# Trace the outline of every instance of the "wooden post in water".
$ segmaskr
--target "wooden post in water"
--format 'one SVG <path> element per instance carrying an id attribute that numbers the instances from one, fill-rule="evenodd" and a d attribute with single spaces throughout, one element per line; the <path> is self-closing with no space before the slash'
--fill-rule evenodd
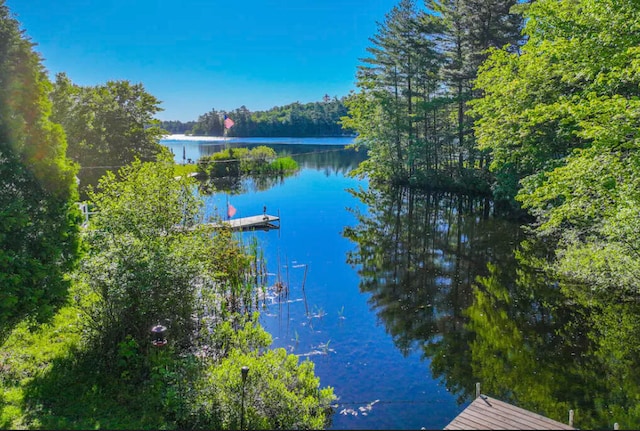
<path id="1" fill-rule="evenodd" d="M 481 391 L 480 382 L 477 382 L 476 385 L 476 398 L 480 397 L 481 393 Z"/>
<path id="2" fill-rule="evenodd" d="M 574 411 L 575 410 L 571 409 L 569 411 L 569 426 L 573 427 L 574 419 Z"/>
<path id="3" fill-rule="evenodd" d="M 305 308 L 306 312 L 306 316 L 309 317 L 309 311 L 308 306 L 305 289 L 305 285 L 307 276 L 308 268 L 308 264 L 305 264 L 305 270 L 302 285 L 302 290 Z"/>

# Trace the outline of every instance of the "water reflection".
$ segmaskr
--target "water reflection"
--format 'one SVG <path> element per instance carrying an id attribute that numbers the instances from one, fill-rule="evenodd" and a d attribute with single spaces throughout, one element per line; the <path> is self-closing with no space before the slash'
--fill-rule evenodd
<path id="1" fill-rule="evenodd" d="M 326 177 L 339 174 L 344 175 L 357 167 L 360 162 L 366 159 L 366 152 L 348 148 L 343 145 L 282 144 L 268 144 L 275 150 L 279 157 L 289 156 L 295 159 L 301 169 L 311 169 L 323 171 Z M 220 191 L 236 195 L 247 193 L 253 193 L 267 190 L 278 185 L 282 185 L 287 177 L 298 175 L 296 173 L 289 173 L 282 175 L 257 175 L 238 177 L 226 177 L 209 179 L 200 183 L 200 192 L 205 195 L 209 195 L 215 192 Z M 211 154 L 224 150 L 224 145 L 207 145 L 205 150 L 201 149 L 202 154 Z M 250 144 L 243 142 L 228 144 L 226 146 L 243 146 L 247 148 L 251 148 L 259 145 L 254 143 Z"/>
<path id="2" fill-rule="evenodd" d="M 469 319 L 468 328 L 475 334 L 471 346 L 473 371 L 488 392 L 507 400 L 560 421 L 566 422 L 569 409 L 575 410 L 575 425 L 583 429 L 612 428 L 615 421 L 626 429 L 637 429 L 640 424 L 639 383 L 640 308 L 637 303 L 626 304 L 613 302 L 609 299 L 592 297 L 585 301 L 577 300 L 576 287 L 553 279 L 549 274 L 544 244 L 524 240 L 515 252 L 516 265 L 508 267 L 490 266 L 490 275 L 478 279 L 474 303 L 467 311 Z"/>
<path id="3" fill-rule="evenodd" d="M 457 395 L 460 402 L 469 401 L 474 393 L 474 383 L 479 380 L 485 393 L 566 423 L 569 409 L 575 410 L 575 425 L 581 428 L 612 428 L 614 422 L 631 429 L 640 427 L 640 302 L 622 303 L 601 297 L 576 295 L 576 286 L 554 279 L 547 270 L 550 253 L 542 244 L 526 239 L 517 225 L 491 216 L 491 201 L 448 194 L 426 193 L 407 189 L 371 190 L 351 192 L 369 207 L 366 215 L 355 212 L 359 223 L 344 230 L 344 235 L 355 242 L 356 249 L 348 255 L 348 262 L 359 267 L 360 291 L 369 295 L 369 303 L 403 355 L 419 350 L 428 361 L 433 377 L 442 380 L 449 391 Z"/>
<path id="4" fill-rule="evenodd" d="M 326 177 L 339 174 L 343 175 L 354 169 L 367 158 L 366 151 L 359 151 L 345 147 L 353 143 L 353 138 L 236 138 L 225 141 L 190 141 L 171 139 L 164 139 L 159 142 L 171 150 L 177 163 L 196 163 L 199 158 L 219 152 L 227 148 L 233 148 L 242 147 L 251 149 L 264 144 L 274 149 L 279 156 L 290 156 L 298 163 L 301 169 L 311 169 L 323 171 Z M 249 192 L 265 191 L 277 185 L 281 185 L 289 175 L 281 176 L 255 176 L 250 178 L 230 177 L 200 182 L 200 191 L 205 195 L 211 195 L 215 190 L 238 195 Z M 96 187 L 100 178 L 109 170 L 116 171 L 122 166 L 110 167 L 82 167 L 77 175 L 80 181 L 80 195 L 82 201 L 88 199 L 87 190 L 89 186 Z"/>
<path id="5" fill-rule="evenodd" d="M 260 145 L 265 145 L 274 149 L 279 156 L 290 156 L 299 164 L 301 168 L 306 168 L 320 170 L 325 170 L 327 176 L 334 173 L 339 172 L 344 174 L 356 168 L 360 162 L 366 159 L 367 155 L 365 151 L 357 151 L 354 149 L 347 149 L 344 145 L 312 144 L 308 143 L 300 144 L 285 144 L 276 142 L 256 143 L 240 141 L 224 144 L 219 143 L 213 144 L 204 144 L 202 143 L 198 145 L 199 157 L 213 154 L 222 151 L 227 148 L 235 148 L 240 147 L 252 149 Z"/>
<path id="6" fill-rule="evenodd" d="M 177 163 L 189 162 L 194 163 L 201 157 L 216 153 L 228 148 L 236 148 L 241 147 L 250 149 L 263 145 L 274 149 L 278 155 L 288 155 L 295 159 L 302 168 L 321 170 L 331 167 L 325 171 L 327 176 L 339 172 L 343 174 L 357 167 L 360 162 L 366 159 L 367 155 L 365 151 L 359 151 L 344 148 L 354 143 L 354 138 L 350 137 L 316 138 L 230 138 L 226 140 L 221 139 L 213 140 L 204 138 L 200 140 L 191 136 L 188 140 L 168 138 L 161 140 L 161 144 L 169 148 L 174 155 Z"/>
<path id="7" fill-rule="evenodd" d="M 252 193 L 269 190 L 270 188 L 283 184 L 286 178 L 297 175 L 295 173 L 286 173 L 288 174 L 268 175 L 238 176 L 217 177 L 199 181 L 199 193 L 204 196 L 208 196 L 218 192 L 222 192 L 234 195 L 238 195 L 248 193 Z"/>
<path id="8" fill-rule="evenodd" d="M 347 256 L 351 265 L 359 265 L 361 278 L 360 290 L 370 294 L 370 305 L 385 324 L 396 345 L 405 355 L 415 349 L 422 349 L 432 360 L 436 373 L 457 376 L 446 381 L 448 390 L 460 394 L 463 400 L 472 389 L 474 382 L 470 367 L 467 346 L 471 340 L 471 335 L 465 325 L 467 320 L 463 311 L 473 303 L 472 284 L 476 277 L 487 274 L 487 262 L 505 262 L 519 238 L 519 228 L 512 223 L 491 217 L 491 202 L 487 199 L 463 197 L 454 194 L 421 192 L 405 188 L 394 190 L 382 191 L 371 188 L 368 192 L 353 192 L 370 207 L 367 215 L 357 214 L 359 223 L 355 227 L 345 229 L 344 234 L 357 244 L 356 250 Z"/>

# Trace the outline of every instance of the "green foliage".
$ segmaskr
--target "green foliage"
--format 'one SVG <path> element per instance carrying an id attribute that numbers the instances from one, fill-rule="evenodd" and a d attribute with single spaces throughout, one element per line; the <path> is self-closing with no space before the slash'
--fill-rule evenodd
<path id="1" fill-rule="evenodd" d="M 234 397 L 227 385 L 212 386 L 208 377 L 222 367 L 226 358 L 242 353 L 254 357 L 256 366 L 270 360 L 272 353 L 264 352 L 271 342 L 270 336 L 259 326 L 257 314 L 249 318 L 255 304 L 257 269 L 251 266 L 252 259 L 227 229 L 214 232 L 198 223 L 201 202 L 193 195 L 193 184 L 189 178 L 174 179 L 175 167 L 166 151 L 156 163 L 136 162 L 115 174 L 109 173 L 101 180 L 97 191 L 91 191 L 90 196 L 97 213 L 92 219 L 87 233 L 88 255 L 82 266 L 82 278 L 87 286 L 85 295 L 96 300 L 84 307 L 89 316 L 93 361 L 99 357 L 98 368 L 103 375 L 115 374 L 121 385 L 144 385 L 137 395 L 145 394 L 151 398 L 143 407 L 160 409 L 165 421 L 184 427 L 230 426 L 224 418 L 227 407 L 217 410 L 218 401 Z M 272 389 L 294 404 L 280 405 L 275 395 L 262 405 L 259 401 L 246 400 L 259 411 L 266 408 L 269 415 L 289 417 L 292 405 L 298 404 L 303 414 L 298 420 L 302 423 L 316 424 L 325 419 L 325 411 L 306 399 L 306 385 L 318 384 L 306 365 L 299 368 L 289 360 L 285 365 L 273 365 L 299 377 L 304 384 Z M 150 351 L 149 328 L 159 322 L 168 326 L 168 345 L 154 352 Z M 259 148 L 255 158 L 272 154 Z M 263 390 L 267 395 L 275 383 L 269 382 Z"/>
<path id="2" fill-rule="evenodd" d="M 295 160 L 288 156 L 282 157 L 275 159 L 277 160 L 272 161 L 268 169 L 269 172 L 281 174 L 289 172 L 293 172 L 299 170 L 299 165 Z"/>
<path id="3" fill-rule="evenodd" d="M 254 377 L 262 376 L 246 399 L 247 420 L 260 426 L 318 428 L 329 418 L 329 402 L 334 398 L 330 388 L 320 390 L 311 364 L 298 364 L 296 356 L 267 351 L 272 339 L 258 324 L 256 282 L 259 270 L 251 264 L 256 261 L 226 229 L 215 232 L 199 223 L 201 201 L 193 194 L 194 185 L 189 178 L 174 179 L 175 167 L 167 151 L 154 163 L 137 161 L 114 174 L 109 172 L 90 195 L 96 212 L 85 232 L 86 256 L 76 274 L 70 305 L 60 310 L 50 325 L 31 330 L 25 323 L 16 328 L 0 351 L 0 385 L 3 394 L 0 400 L 0 426 L 7 428 L 85 429 L 100 428 L 148 429 L 194 428 L 209 429 L 237 425 L 236 386 L 223 374 L 239 360 L 255 369 Z M 151 346 L 149 328 L 159 322 L 168 326 L 168 344 L 160 349 Z"/>
<path id="4" fill-rule="evenodd" d="M 200 116 L 189 133 L 196 135 L 221 136 L 225 133 L 229 136 L 240 137 L 308 137 L 329 136 L 340 136 L 353 133 L 349 130 L 343 130 L 339 123 L 339 119 L 346 114 L 344 100 L 325 96 L 322 101 L 303 104 L 298 102 L 264 111 L 251 112 L 244 106 L 229 112 L 217 111 L 213 109 L 209 112 Z M 235 124 L 231 129 L 224 130 L 223 118 L 225 114 L 234 120 Z"/>
<path id="5" fill-rule="evenodd" d="M 259 146 L 250 150 L 245 157 L 242 158 L 241 167 L 241 172 L 244 174 L 253 174 L 253 175 L 265 173 L 269 166 L 269 162 L 276 158 L 276 152 L 272 148 L 264 146 Z"/>
<path id="6" fill-rule="evenodd" d="M 357 131 L 358 135 L 357 145 L 367 147 L 370 157 L 355 173 L 368 175 L 374 182 L 390 182 L 397 185 L 407 185 L 448 190 L 486 191 L 489 178 L 486 174 L 488 155 L 486 151 L 477 151 L 472 130 L 472 120 L 468 113 L 467 101 L 478 95 L 473 89 L 473 83 L 487 48 L 518 44 L 521 17 L 510 11 L 516 0 L 474 1 L 425 1 L 427 10 L 422 10 L 411 0 L 402 0 L 385 17 L 385 21 L 380 23 L 368 49 L 369 57 L 363 59 L 357 74 L 358 92 L 350 94 L 347 100 L 348 116 L 343 117 L 342 124 Z"/>
<path id="7" fill-rule="evenodd" d="M 89 193 L 96 212 L 85 234 L 85 238 L 89 249 L 87 257 L 82 264 L 82 271 L 89 287 L 100 298 L 91 312 L 99 340 L 106 352 L 116 353 L 121 342 L 129 336 L 140 345 L 148 345 L 149 329 L 158 322 L 168 320 L 174 342 L 179 346 L 188 345 L 193 327 L 191 316 L 194 311 L 195 279 L 202 275 L 201 262 L 194 257 L 194 253 L 208 253 L 207 234 L 193 227 L 199 219 L 199 202 L 192 192 L 192 184 L 189 178 L 174 179 L 174 166 L 167 153 L 155 163 L 137 161 L 119 171 L 119 179 L 110 171 L 100 181 L 97 190 Z"/>
<path id="8" fill-rule="evenodd" d="M 640 240 L 639 209 L 640 203 L 638 176 L 640 161 L 636 154 L 621 156 L 609 153 L 599 153 L 595 148 L 576 153 L 567 159 L 567 164 L 545 175 L 541 181 L 534 181 L 533 177 L 524 182 L 525 187 L 519 197 L 540 221 L 538 234 L 555 240 L 558 245 L 557 269 L 561 275 L 589 286 L 594 291 L 621 298 L 636 297 L 640 291 L 640 258 L 636 245 Z"/>
<path id="9" fill-rule="evenodd" d="M 189 174 L 193 174 L 198 172 L 198 166 L 195 164 L 185 164 L 183 165 L 175 165 L 175 167 L 174 172 L 175 176 L 188 176 Z"/>
<path id="10" fill-rule="evenodd" d="M 250 150 L 247 148 L 229 148 L 208 156 L 201 157 L 198 161 L 198 172 L 211 178 L 232 177 L 239 177 L 243 175 L 264 175 L 281 174 L 298 170 L 298 165 L 291 157 L 276 158 L 276 152 L 272 148 L 265 146 L 258 146 Z"/>
<path id="11" fill-rule="evenodd" d="M 188 132 L 192 132 L 192 130 L 196 124 L 196 121 L 191 121 L 183 122 L 175 120 L 176 121 L 160 121 L 159 126 L 162 130 L 166 130 L 169 134 L 187 134 Z M 197 134 L 202 134 L 201 132 Z"/>
<path id="12" fill-rule="evenodd" d="M 56 307 L 64 301 L 69 285 L 64 273 L 72 268 L 78 255 L 78 230 L 79 212 L 74 203 L 77 198 L 77 189 L 74 176 L 76 168 L 66 157 L 66 142 L 61 128 L 50 120 L 51 104 L 46 96 L 51 86 L 39 57 L 33 50 L 33 43 L 26 38 L 2 0 L 0 4 L 0 287 L 0 341 L 15 323 L 27 317 L 43 320 L 51 316 Z"/>
<path id="13" fill-rule="evenodd" d="M 184 355 L 174 356 L 171 350 L 157 350 L 146 359 L 140 352 L 140 346 L 128 336 L 119 345 L 118 363 L 110 365 L 107 370 L 96 366 L 100 358 L 91 345 L 82 342 L 85 314 L 76 306 L 69 306 L 62 309 L 52 322 L 35 331 L 22 324 L 11 335 L 0 352 L 2 363 L 0 386 L 3 395 L 0 404 L 0 427 L 6 428 L 87 429 L 97 428 L 124 429 L 237 429 L 239 424 L 240 402 L 240 366 L 250 366 L 250 372 L 246 387 L 245 405 L 248 428 L 319 429 L 326 425 L 331 413 L 330 404 L 334 399 L 332 388 L 320 389 L 310 361 L 299 364 L 297 356 L 287 355 L 284 350 L 266 351 L 272 338 L 259 326 L 257 313 L 252 317 L 232 316 L 231 320 L 242 322 L 236 330 L 229 321 L 218 325 L 207 356 Z M 149 376 L 142 380 L 136 373 L 138 361 L 148 361 Z"/>
<path id="14" fill-rule="evenodd" d="M 193 135 L 216 136 L 223 136 L 225 129 L 223 121 L 224 116 L 224 112 L 219 112 L 213 109 L 211 111 L 200 116 L 197 121 L 193 122 L 192 128 L 186 130 L 185 132 Z"/>
<path id="15" fill-rule="evenodd" d="M 199 159 L 197 163 L 199 172 L 210 177 L 224 177 L 229 176 L 236 177 L 241 175 L 240 165 L 242 157 L 246 157 L 249 152 L 248 148 L 229 148 L 213 154 L 209 156 L 204 156 Z"/>
<path id="16" fill-rule="evenodd" d="M 497 185 L 509 197 L 513 197 L 519 180 L 521 187 L 516 197 L 539 221 L 538 233 L 557 243 L 557 269 L 562 276 L 592 285 L 594 290 L 624 297 L 640 293 L 638 254 L 636 247 L 638 240 L 637 212 L 640 202 L 637 190 L 640 165 L 637 155 L 640 111 L 640 62 L 639 11 L 635 2 L 581 0 L 573 2 L 537 1 L 527 8 L 526 42 L 520 55 L 499 51 L 493 51 L 478 80 L 478 87 L 485 91 L 485 97 L 473 103 L 477 117 L 476 130 L 481 147 L 491 150 L 494 157 L 492 167 L 503 181 Z"/>
<path id="17" fill-rule="evenodd" d="M 84 167 L 107 166 L 120 166 L 130 163 L 136 158 L 146 161 L 154 160 L 160 149 L 159 140 L 164 132 L 159 126 L 159 122 L 153 118 L 157 112 L 161 111 L 160 101 L 146 91 L 142 84 L 132 84 L 128 81 L 109 81 L 105 84 L 92 87 L 84 87 L 73 84 L 64 73 L 58 73 L 51 97 L 53 104 L 53 120 L 61 124 L 65 130 L 69 146 L 69 156 Z"/>
<path id="18" fill-rule="evenodd" d="M 517 179 L 542 171 L 553 170 L 574 149 L 593 145 L 610 148 L 633 141 L 634 119 L 638 113 L 634 97 L 637 93 L 636 73 L 637 41 L 636 33 L 627 27 L 635 21 L 636 8 L 634 2 L 623 2 L 619 5 L 588 1 L 561 3 L 542 1 L 531 5 L 527 12 L 528 22 L 524 32 L 529 38 L 520 55 L 494 50 L 483 68 L 477 83 L 486 96 L 474 103 L 474 113 L 479 117 L 475 126 L 481 148 L 491 149 L 494 159 L 492 168 L 497 171 L 509 167 Z"/>
<path id="19" fill-rule="evenodd" d="M 80 311 L 72 307 L 62 307 L 50 322 L 36 327 L 24 322 L 17 325 L 3 342 L 0 351 L 0 394 L 0 428 L 5 429 L 27 428 L 29 424 L 24 416 L 26 405 L 30 403 L 26 393 L 26 387 L 35 380 L 51 371 L 56 360 L 67 357 L 77 350 L 81 339 Z"/>
<path id="20" fill-rule="evenodd" d="M 330 404 L 335 399 L 332 388 L 319 388 L 319 378 L 314 376 L 313 363 L 306 361 L 299 364 L 297 356 L 288 354 L 284 349 L 263 350 L 271 344 L 271 336 L 259 326 L 256 313 L 252 318 L 246 319 L 244 325 L 235 331 L 227 321 L 216 328 L 217 352 L 225 352 L 221 358 L 205 366 L 203 374 L 207 377 L 194 383 L 192 395 L 193 399 L 189 405 L 192 410 L 185 412 L 186 416 L 200 418 L 199 428 L 212 429 L 239 429 L 241 422 L 242 408 L 244 403 L 244 423 L 246 429 L 322 429 L 328 425 L 331 412 Z M 241 371 L 242 366 L 247 366 L 249 370 L 246 382 L 242 384 Z"/>
<path id="21" fill-rule="evenodd" d="M 298 364 L 298 358 L 282 349 L 275 349 L 260 355 L 235 351 L 220 363 L 210 368 L 207 384 L 214 413 L 216 420 L 213 424 L 214 428 L 227 429 L 239 428 L 242 411 L 242 393 L 244 389 L 245 423 L 247 429 L 323 429 L 328 423 L 330 404 L 334 399 L 332 388 L 319 389 L 319 379 L 314 376 L 312 362 L 308 361 Z M 248 378 L 243 386 L 240 370 L 243 365 L 249 367 Z"/>

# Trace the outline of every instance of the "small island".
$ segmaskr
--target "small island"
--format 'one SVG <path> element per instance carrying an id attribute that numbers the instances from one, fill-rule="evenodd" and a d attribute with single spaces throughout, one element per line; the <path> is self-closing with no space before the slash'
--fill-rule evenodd
<path id="1" fill-rule="evenodd" d="M 197 163 L 197 171 L 201 176 L 209 178 L 234 177 L 239 177 L 245 175 L 283 175 L 297 171 L 299 167 L 296 161 L 289 156 L 277 157 L 275 150 L 266 146 L 259 146 L 252 149 L 244 148 L 229 148 L 208 156 L 204 156 L 199 159 Z"/>

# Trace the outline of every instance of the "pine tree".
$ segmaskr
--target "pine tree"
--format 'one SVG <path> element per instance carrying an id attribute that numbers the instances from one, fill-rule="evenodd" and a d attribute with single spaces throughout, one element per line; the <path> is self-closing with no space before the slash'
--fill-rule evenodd
<path id="1" fill-rule="evenodd" d="M 382 126 L 368 133 L 360 133 L 362 139 L 368 146 L 374 163 L 382 162 L 393 181 L 407 181 L 414 168 L 413 148 L 416 140 L 415 113 L 415 97 L 419 94 L 416 87 L 421 70 L 420 48 L 424 46 L 425 39 L 418 24 L 418 13 L 413 0 L 403 0 L 386 15 L 383 23 L 378 23 L 377 33 L 370 39 L 372 46 L 366 49 L 370 55 L 362 60 L 364 64 L 359 67 L 357 77 L 361 95 L 352 97 L 348 103 L 352 115 L 359 109 L 362 115 L 357 114 L 345 119 L 344 124 L 361 132 L 367 127 L 363 123 L 376 117 Z"/>
<path id="2" fill-rule="evenodd" d="M 65 300 L 68 286 L 65 274 L 75 263 L 78 253 L 78 209 L 74 203 L 77 198 L 77 188 L 74 175 L 77 170 L 66 156 L 66 141 L 61 127 L 50 120 L 51 104 L 47 96 L 51 86 L 39 57 L 34 51 L 32 42 L 26 38 L 3 0 L 0 0 L 0 287 L 0 338 L 17 322 L 28 317 L 41 320 L 51 316 L 54 309 Z"/>

